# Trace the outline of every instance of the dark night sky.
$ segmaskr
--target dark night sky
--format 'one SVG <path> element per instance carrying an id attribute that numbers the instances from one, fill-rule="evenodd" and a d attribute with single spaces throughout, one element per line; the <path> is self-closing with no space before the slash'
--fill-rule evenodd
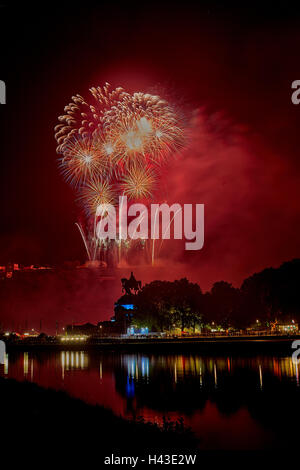
<path id="1" fill-rule="evenodd" d="M 0 107 L 1 183 L 1 202 L 0 264 L 9 261 L 28 263 L 59 263 L 65 260 L 85 259 L 83 246 L 74 226 L 77 210 L 72 191 L 59 175 L 57 168 L 53 128 L 64 107 L 75 93 L 86 95 L 89 87 L 101 85 L 106 81 L 130 90 L 147 90 L 155 85 L 167 86 L 188 109 L 199 110 L 194 126 L 191 146 L 169 171 L 170 194 L 174 200 L 204 203 L 206 207 L 205 248 L 200 252 L 192 255 L 176 249 L 164 254 L 174 268 L 174 274 L 189 275 L 206 285 L 222 278 L 237 283 L 253 272 L 300 255 L 299 190 L 299 139 L 300 107 L 291 103 L 291 82 L 300 78 L 300 10 L 283 2 L 279 4 L 264 2 L 264 6 L 232 6 L 214 2 L 203 2 L 196 8 L 191 2 L 156 4 L 152 2 L 106 2 L 106 7 L 85 1 L 85 7 L 46 5 L 0 8 L 2 30 L 0 76 L 7 84 L 7 104 Z"/>

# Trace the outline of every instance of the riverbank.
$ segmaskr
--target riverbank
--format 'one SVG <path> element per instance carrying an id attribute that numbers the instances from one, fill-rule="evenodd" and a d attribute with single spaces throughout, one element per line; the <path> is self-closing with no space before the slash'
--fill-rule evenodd
<path id="1" fill-rule="evenodd" d="M 32 383 L 0 378 L 1 420 L 1 429 L 6 431 L 2 436 L 17 442 L 17 446 L 24 443 L 47 449 L 51 447 L 50 442 L 53 442 L 53 451 L 57 452 L 57 448 L 63 447 L 72 444 L 67 451 L 73 453 L 85 447 L 87 452 L 99 455 L 107 455 L 117 449 L 135 450 L 139 452 L 145 448 L 196 448 L 197 442 L 191 431 L 185 427 L 183 422 L 179 421 L 175 422 L 166 421 L 163 427 L 142 420 L 138 418 L 134 421 L 124 419 L 115 415 L 109 410 L 97 405 L 90 405 L 78 399 L 72 398 L 64 392 L 51 389 L 46 389 Z"/>
<path id="2" fill-rule="evenodd" d="M 90 350 L 128 352 L 178 352 L 219 353 L 241 354 L 270 353 L 291 354 L 293 341 L 300 339 L 300 335 L 290 336 L 277 336 L 232 336 L 200 337 L 170 338 L 95 338 L 82 341 L 73 340 L 67 341 L 61 341 L 61 339 L 44 340 L 21 340 L 13 342 L 6 341 L 7 352 L 17 350 L 21 351 L 50 350 Z"/>

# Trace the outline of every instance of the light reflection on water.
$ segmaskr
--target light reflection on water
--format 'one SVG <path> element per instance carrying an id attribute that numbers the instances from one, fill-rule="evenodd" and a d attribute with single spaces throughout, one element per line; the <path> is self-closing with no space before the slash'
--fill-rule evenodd
<path id="1" fill-rule="evenodd" d="M 161 423 L 165 415 L 173 419 L 183 416 L 185 421 L 204 442 L 204 447 L 211 448 L 218 442 L 218 448 L 228 448 L 233 441 L 235 447 L 259 448 L 262 443 L 267 444 L 274 435 L 267 429 L 269 416 L 268 406 L 277 394 L 281 398 L 275 403 L 277 416 L 288 405 L 292 408 L 294 400 L 300 400 L 299 367 L 293 363 L 291 357 L 261 356 L 251 357 L 213 357 L 194 355 L 116 354 L 80 351 L 62 351 L 53 353 L 34 353 L 30 352 L 6 354 L 5 361 L 0 373 L 6 377 L 35 382 L 41 386 L 64 390 L 71 395 L 93 404 L 99 404 L 111 409 L 117 414 L 129 418 L 142 416 L 146 419 Z M 227 433 L 232 437 L 228 442 Z"/>
<path id="2" fill-rule="evenodd" d="M 127 372 L 128 380 L 138 380 L 145 377 L 149 383 L 150 376 L 155 374 L 155 369 L 164 370 L 168 378 L 176 383 L 183 380 L 188 376 L 193 377 L 198 376 L 200 385 L 204 385 L 203 381 L 205 375 L 213 379 L 216 388 L 218 384 L 218 374 L 233 374 L 237 368 L 246 368 L 257 373 L 258 380 L 261 390 L 263 386 L 263 378 L 264 372 L 277 378 L 281 381 L 286 380 L 293 381 L 299 388 L 299 366 L 292 361 L 291 357 L 265 357 L 243 358 L 222 357 L 210 358 L 193 355 L 189 356 L 183 355 L 147 356 L 140 354 L 114 355 L 118 360 L 113 360 L 109 355 L 98 355 L 98 364 L 99 376 L 101 380 L 103 373 L 103 366 L 116 371 L 119 367 Z M 51 372 L 60 370 L 62 379 L 64 379 L 66 373 L 76 370 L 87 371 L 95 368 L 95 356 L 90 366 L 89 360 L 91 353 L 84 351 L 61 351 L 58 362 L 58 353 L 41 353 L 37 354 L 25 352 L 10 355 L 6 353 L 2 375 L 16 378 L 29 380 L 29 370 L 30 372 L 30 380 L 36 381 L 34 372 L 35 364 L 48 370 L 51 377 Z M 23 364 L 21 374 L 20 360 Z"/>

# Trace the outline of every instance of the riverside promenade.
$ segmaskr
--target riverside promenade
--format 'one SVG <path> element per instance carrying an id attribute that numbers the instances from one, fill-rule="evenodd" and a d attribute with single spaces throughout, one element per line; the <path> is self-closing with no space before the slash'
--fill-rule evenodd
<path id="1" fill-rule="evenodd" d="M 298 349 L 300 346 L 300 335 L 265 335 L 261 336 L 257 335 L 247 335 L 243 336 L 199 336 L 177 337 L 90 337 L 83 340 L 75 337 L 67 341 L 62 341 L 62 337 L 51 337 L 42 339 L 36 338 L 24 339 L 12 342 L 7 341 L 6 344 L 7 351 L 21 350 L 91 350 L 123 352 L 167 352 L 172 353 L 180 352 L 207 353 L 211 354 L 216 353 L 236 353 L 240 354 L 245 353 L 278 353 L 291 354 L 296 349 L 293 345 L 294 341 L 298 340 L 299 344 Z"/>

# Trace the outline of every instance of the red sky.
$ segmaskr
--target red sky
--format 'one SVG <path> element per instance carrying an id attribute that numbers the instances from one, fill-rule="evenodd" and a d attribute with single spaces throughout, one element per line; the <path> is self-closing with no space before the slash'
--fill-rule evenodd
<path id="1" fill-rule="evenodd" d="M 209 2 L 197 7 L 188 2 L 178 7 L 168 2 L 159 7 L 131 3 L 125 7 L 117 4 L 104 7 L 88 6 L 80 10 L 54 6 L 47 11 L 32 10 L 27 6 L 17 12 L 6 10 L 5 51 L 1 78 L 7 83 L 7 105 L 0 108 L 1 130 L 1 174 L 2 226 L 0 234 L 0 265 L 6 261 L 54 264 L 76 259 L 84 261 L 85 253 L 75 226 L 78 212 L 72 191 L 60 177 L 57 168 L 53 130 L 57 118 L 74 93 L 86 94 L 89 87 L 100 85 L 107 81 L 130 90 L 145 91 L 157 86 L 168 91 L 179 105 L 184 107 L 193 123 L 190 147 L 165 171 L 170 201 L 205 203 L 205 246 L 199 253 L 186 253 L 178 246 L 165 246 L 160 263 L 169 277 L 187 276 L 207 288 L 216 280 L 225 279 L 237 285 L 247 276 L 267 266 L 277 266 L 282 262 L 299 256 L 299 138 L 300 108 L 291 103 L 291 82 L 300 78 L 300 65 L 296 55 L 300 45 L 299 11 L 283 5 L 268 8 L 252 6 L 222 8 Z M 140 274 L 145 278 L 152 277 L 149 273 Z"/>

